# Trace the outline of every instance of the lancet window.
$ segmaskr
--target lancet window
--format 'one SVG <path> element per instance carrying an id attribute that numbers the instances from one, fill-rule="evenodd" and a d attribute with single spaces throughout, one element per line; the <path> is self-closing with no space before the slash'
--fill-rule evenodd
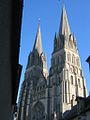
<path id="1" fill-rule="evenodd" d="M 73 76 L 71 74 L 71 84 L 75 83 L 73 81 Z"/>
<path id="2" fill-rule="evenodd" d="M 81 79 L 78 79 L 78 83 L 79 87 L 81 87 L 80 80 Z"/>

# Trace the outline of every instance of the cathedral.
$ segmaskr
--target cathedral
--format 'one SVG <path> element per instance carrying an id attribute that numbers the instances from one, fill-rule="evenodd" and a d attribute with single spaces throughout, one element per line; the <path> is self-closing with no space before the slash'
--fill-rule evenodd
<path id="1" fill-rule="evenodd" d="M 86 88 L 85 79 L 83 75 L 82 69 L 81 67 L 80 58 L 77 47 L 75 33 L 74 35 L 71 33 L 69 24 L 65 7 L 63 4 L 59 30 L 58 34 L 55 33 L 54 41 L 54 45 L 51 59 L 51 63 L 50 70 L 47 69 L 46 55 L 43 51 L 42 45 L 42 41 L 40 28 L 40 24 L 39 22 L 38 27 L 33 48 L 28 57 L 28 60 L 24 77 L 24 80 L 22 84 L 19 98 L 18 107 L 18 120 L 63 120 L 64 116 L 65 112 L 66 113 L 74 107 L 72 106 L 76 106 L 77 104 L 76 98 L 79 97 L 85 97 L 87 96 L 87 92 Z"/>

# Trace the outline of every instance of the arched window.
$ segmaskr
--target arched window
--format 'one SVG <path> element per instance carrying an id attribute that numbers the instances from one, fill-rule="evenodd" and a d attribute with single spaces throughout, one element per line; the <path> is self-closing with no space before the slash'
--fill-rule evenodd
<path id="1" fill-rule="evenodd" d="M 73 73 L 73 66 L 70 66 L 70 72 Z"/>
<path id="2" fill-rule="evenodd" d="M 67 61 L 71 62 L 71 54 L 69 52 L 67 55 Z"/>
<path id="3" fill-rule="evenodd" d="M 68 80 L 68 93 L 70 93 L 70 87 L 70 82 Z M 68 98 L 69 96 L 68 101 L 70 104 L 70 94 L 69 94 Z"/>
<path id="4" fill-rule="evenodd" d="M 71 74 L 71 84 L 73 84 L 73 76 Z"/>
<path id="5" fill-rule="evenodd" d="M 67 83 L 65 81 L 65 94 L 67 94 Z"/>
<path id="6" fill-rule="evenodd" d="M 80 79 L 78 79 L 78 84 L 80 88 L 81 86 Z"/>
<path id="7" fill-rule="evenodd" d="M 72 56 L 72 62 L 74 65 L 75 62 L 75 58 L 73 54 Z"/>
<path id="8" fill-rule="evenodd" d="M 75 86 L 77 86 L 77 77 L 75 75 Z"/>
<path id="9" fill-rule="evenodd" d="M 71 63 L 71 54 L 69 54 L 69 60 Z"/>
<path id="10" fill-rule="evenodd" d="M 79 58 L 77 58 L 76 61 L 77 66 L 79 66 Z"/>
<path id="11" fill-rule="evenodd" d="M 65 81 L 65 101 L 67 104 L 67 83 Z"/>

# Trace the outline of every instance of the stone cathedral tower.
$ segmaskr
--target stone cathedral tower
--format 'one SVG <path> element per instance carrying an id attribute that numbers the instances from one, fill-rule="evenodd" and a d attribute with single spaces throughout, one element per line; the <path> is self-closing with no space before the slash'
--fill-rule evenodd
<path id="1" fill-rule="evenodd" d="M 46 61 L 46 56 L 42 49 L 41 33 L 40 30 L 40 24 L 38 24 L 38 28 L 35 40 L 34 46 L 32 52 L 30 52 L 28 59 L 27 67 L 26 68 L 24 80 L 22 84 L 19 101 L 18 106 L 18 120 L 55 120 L 53 119 L 61 120 L 65 112 L 71 109 L 72 107 L 73 106 L 77 104 L 75 100 L 77 96 L 86 97 L 86 95 L 87 95 L 85 82 L 81 66 L 80 59 L 76 43 L 76 39 L 75 35 L 72 35 L 69 24 L 65 8 L 63 5 L 60 26 L 58 34 L 55 33 L 54 42 L 54 47 L 51 60 L 51 65 L 50 70 L 48 75 L 48 73 Z"/>
<path id="2" fill-rule="evenodd" d="M 34 45 L 32 52 L 30 52 L 28 59 L 28 61 L 26 69 L 24 81 L 23 81 L 20 95 L 19 102 L 19 108 L 18 112 L 19 114 L 19 118 L 17 119 L 22 120 L 44 120 L 46 118 L 47 114 L 48 98 L 47 94 L 48 96 L 47 79 L 48 73 L 46 61 L 46 56 L 44 52 L 43 54 L 42 45 L 41 36 L 40 27 L 40 23 L 39 23 Z"/>
<path id="3" fill-rule="evenodd" d="M 76 43 L 76 39 L 75 35 L 72 35 L 69 24 L 65 8 L 63 5 L 61 18 L 59 32 L 57 36 L 55 32 L 54 43 L 54 47 L 51 60 L 51 66 L 49 76 L 49 99 L 50 105 L 49 110 L 50 114 L 56 112 L 57 118 L 59 119 L 62 114 L 68 110 L 70 110 L 72 106 L 76 104 L 76 102 L 75 100 L 77 96 L 80 96 L 85 97 L 87 93 L 86 92 L 86 86 L 85 84 L 83 75 L 81 67 L 80 59 L 77 48 Z"/>

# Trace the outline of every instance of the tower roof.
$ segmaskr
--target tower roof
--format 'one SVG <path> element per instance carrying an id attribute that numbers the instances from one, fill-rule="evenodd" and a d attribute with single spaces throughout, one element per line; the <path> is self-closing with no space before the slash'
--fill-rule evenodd
<path id="1" fill-rule="evenodd" d="M 43 52 L 42 49 L 42 43 L 41 36 L 40 27 L 40 23 L 39 21 L 38 26 L 37 32 L 34 45 L 33 50 L 37 50 L 39 54 L 39 55 Z"/>
<path id="2" fill-rule="evenodd" d="M 70 35 L 71 31 L 70 33 L 70 28 L 67 16 L 66 10 L 64 5 L 63 4 L 62 10 L 61 19 L 60 23 L 59 34 L 64 35 L 65 34 L 66 35 Z"/>

